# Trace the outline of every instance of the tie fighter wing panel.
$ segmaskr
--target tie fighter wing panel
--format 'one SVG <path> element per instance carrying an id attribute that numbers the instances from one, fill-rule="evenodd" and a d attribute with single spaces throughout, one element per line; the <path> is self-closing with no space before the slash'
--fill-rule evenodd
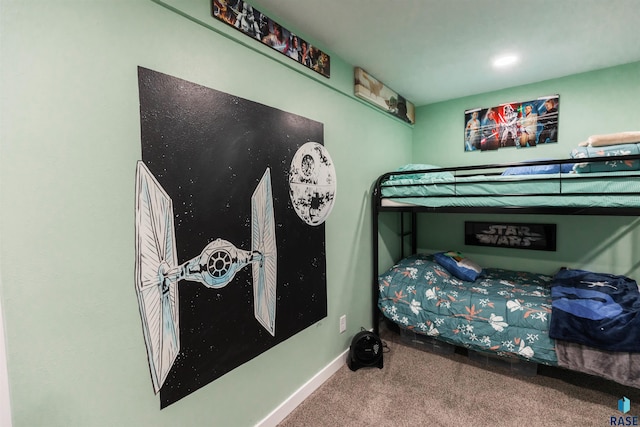
<path id="1" fill-rule="evenodd" d="M 277 275 L 277 253 L 275 231 L 275 222 L 270 172 L 268 167 L 252 196 L 252 250 L 261 253 L 263 257 L 261 261 L 252 263 L 254 298 L 254 313 L 256 318 L 271 335 L 275 336 L 276 293 Z"/>
<path id="2" fill-rule="evenodd" d="M 138 162 L 136 174 L 136 216 L 135 220 L 136 238 L 135 287 L 138 299 L 145 341 L 154 389 L 158 394 L 178 354 L 180 346 L 179 339 L 178 290 L 177 281 L 166 279 L 161 273 L 161 267 L 174 268 L 177 264 L 177 260 L 172 200 L 142 162 Z"/>

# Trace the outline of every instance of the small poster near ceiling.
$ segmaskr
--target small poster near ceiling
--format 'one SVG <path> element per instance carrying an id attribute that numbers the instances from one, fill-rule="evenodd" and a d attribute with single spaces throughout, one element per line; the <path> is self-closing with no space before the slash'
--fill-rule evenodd
<path id="1" fill-rule="evenodd" d="M 370 103 L 392 115 L 410 124 L 415 124 L 415 108 L 413 104 L 368 73 L 360 67 L 354 67 L 354 94 L 358 97 Z"/>
<path id="2" fill-rule="evenodd" d="M 213 17 L 237 29 L 246 35 L 279 52 L 308 68 L 330 79 L 330 56 L 313 45 L 282 26 L 245 1 L 241 0 L 211 0 Z"/>
<path id="3" fill-rule="evenodd" d="M 559 106 L 559 95 L 541 97 L 534 100 L 506 103 L 493 107 L 472 109 L 465 111 L 464 143 L 464 151 L 479 151 L 496 150 L 507 147 L 515 147 L 519 148 L 532 147 L 543 144 L 558 142 Z"/>
<path id="4" fill-rule="evenodd" d="M 142 159 L 136 164 L 135 207 L 135 285 L 153 390 L 160 395 L 160 404 L 163 408 L 185 397 L 325 317 L 327 313 L 325 235 L 324 224 L 332 209 L 336 193 L 336 175 L 332 160 L 324 144 L 322 123 L 144 68 L 139 68 Z"/>

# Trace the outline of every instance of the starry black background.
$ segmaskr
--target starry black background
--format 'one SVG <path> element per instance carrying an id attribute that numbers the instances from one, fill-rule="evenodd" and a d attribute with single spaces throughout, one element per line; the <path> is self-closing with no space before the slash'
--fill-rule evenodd
<path id="1" fill-rule="evenodd" d="M 289 198 L 288 171 L 295 152 L 306 142 L 314 141 L 323 144 L 323 124 L 315 121 L 144 68 L 138 67 L 141 125 L 142 160 L 172 199 L 179 265 L 198 255 L 206 245 L 217 238 L 228 240 L 240 249 L 251 250 L 251 196 L 267 167 L 271 169 L 277 248 L 277 297 L 275 338 L 254 318 L 252 273 L 250 265 L 242 269 L 225 288 L 210 289 L 199 283 L 183 281 L 178 285 L 180 321 L 180 352 L 160 392 L 160 404 L 163 409 L 323 318 L 327 316 L 325 237 L 324 225 L 308 226 L 296 215 Z"/>

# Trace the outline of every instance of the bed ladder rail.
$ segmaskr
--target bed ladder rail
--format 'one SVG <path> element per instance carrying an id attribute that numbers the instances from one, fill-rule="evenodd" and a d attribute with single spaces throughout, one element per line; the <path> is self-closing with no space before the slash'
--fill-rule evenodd
<path id="1" fill-rule="evenodd" d="M 373 332 L 379 336 L 379 329 L 380 313 L 378 307 L 379 290 L 378 285 L 379 257 L 379 227 L 378 223 L 379 219 L 380 193 L 379 187 L 375 186 L 372 192 L 371 205 L 372 203 L 372 249 L 373 253 L 372 272 L 372 300 L 373 314 L 372 318 L 373 326 Z M 406 237 L 410 237 L 410 242 L 411 254 L 417 253 L 417 212 L 413 211 L 405 212 L 399 211 L 400 219 L 400 229 L 399 231 L 401 259 L 406 257 L 405 246 Z M 410 215 L 410 220 L 405 222 L 405 213 Z M 407 229 L 407 222 L 410 228 Z"/>
<path id="2" fill-rule="evenodd" d="M 409 255 L 414 255 L 417 251 L 417 213 L 414 211 L 410 212 L 400 212 L 400 225 L 401 247 L 401 259 L 405 258 L 407 255 L 405 255 L 405 239 L 410 236 L 411 238 L 410 246 L 411 248 L 411 252 Z M 405 229 L 405 213 L 410 213 L 410 230 Z"/>

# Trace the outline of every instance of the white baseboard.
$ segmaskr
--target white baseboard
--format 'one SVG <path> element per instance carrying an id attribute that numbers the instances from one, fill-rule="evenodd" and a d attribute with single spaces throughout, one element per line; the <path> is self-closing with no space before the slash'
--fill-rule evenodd
<path id="1" fill-rule="evenodd" d="M 256 427 L 274 427 L 283 420 L 299 405 L 310 395 L 343 366 L 345 365 L 349 350 L 347 349 L 341 354 L 302 386 L 262 420 L 256 424 Z"/>

